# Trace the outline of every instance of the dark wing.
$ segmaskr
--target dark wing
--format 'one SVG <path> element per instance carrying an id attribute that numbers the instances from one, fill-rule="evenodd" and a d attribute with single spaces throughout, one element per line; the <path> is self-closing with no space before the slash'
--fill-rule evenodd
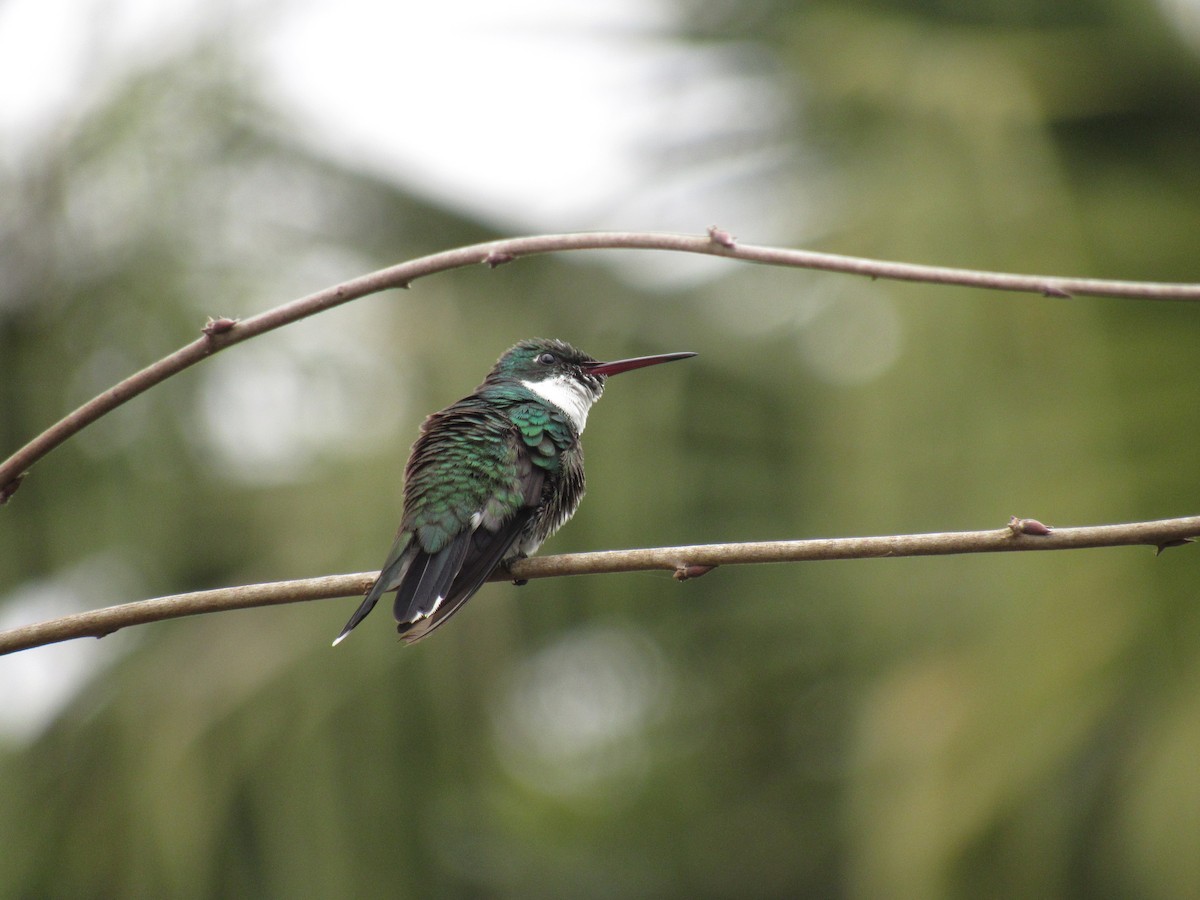
<path id="1" fill-rule="evenodd" d="M 407 592 L 407 584 L 397 591 L 394 609 L 398 632 L 405 643 L 412 643 L 424 637 L 446 621 L 479 590 L 516 542 L 534 512 L 534 508 L 524 507 L 515 514 L 495 533 L 481 526 L 473 532 L 463 534 L 458 539 L 467 550 L 466 557 L 450 583 L 429 602 L 430 593 L 416 589 Z M 418 560 L 425 554 L 418 554 Z"/>
<path id="2" fill-rule="evenodd" d="M 397 537 L 382 570 L 364 600 L 356 610 L 333 642 L 333 646 L 337 646 L 373 609 L 383 593 L 396 588 L 402 578 L 414 554 L 411 542 L 411 535 L 401 532 Z"/>

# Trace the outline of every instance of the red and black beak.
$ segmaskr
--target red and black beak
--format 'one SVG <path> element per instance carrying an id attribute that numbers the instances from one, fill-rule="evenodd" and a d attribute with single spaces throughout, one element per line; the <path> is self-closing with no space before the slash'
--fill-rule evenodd
<path id="1" fill-rule="evenodd" d="M 696 352 L 677 352 L 606 362 L 585 363 L 582 367 L 585 372 L 592 375 L 609 376 L 645 367 L 688 358 L 696 356 Z"/>

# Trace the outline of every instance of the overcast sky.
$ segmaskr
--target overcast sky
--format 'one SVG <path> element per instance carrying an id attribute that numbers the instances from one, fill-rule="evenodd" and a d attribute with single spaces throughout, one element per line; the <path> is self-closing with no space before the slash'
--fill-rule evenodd
<path id="1" fill-rule="evenodd" d="M 652 0 L 511 0 L 502 4 L 478 0 L 383 4 L 370 0 L 227 0 L 222 5 L 192 0 L 10 0 L 0 5 L 0 154 L 10 159 L 99 100 L 124 74 L 176 50 L 202 28 L 224 20 L 217 32 L 262 66 L 266 94 L 291 116 L 306 139 L 347 162 L 387 175 L 428 197 L 513 231 L 617 227 L 699 231 L 714 221 L 734 230 L 751 218 L 754 200 L 730 185 L 737 173 L 678 169 L 664 180 L 656 152 L 719 128 L 760 123 L 781 112 L 768 80 L 749 73 L 736 49 L 679 44 L 672 36 L 672 6 Z"/>

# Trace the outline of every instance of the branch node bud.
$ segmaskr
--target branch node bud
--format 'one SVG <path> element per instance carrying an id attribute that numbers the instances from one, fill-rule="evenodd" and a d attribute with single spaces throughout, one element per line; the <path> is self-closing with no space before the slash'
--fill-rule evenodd
<path id="1" fill-rule="evenodd" d="M 0 487 L 0 506 L 6 504 L 11 497 L 19 488 L 23 479 L 27 473 L 21 473 L 6 484 Z"/>
<path id="2" fill-rule="evenodd" d="M 221 316 L 214 318 L 210 316 L 202 329 L 203 334 L 210 338 L 230 331 L 239 323 L 239 319 Z"/>
<path id="3" fill-rule="evenodd" d="M 684 564 L 680 563 L 676 567 L 673 574 L 674 579 L 681 582 L 694 578 L 701 577 L 716 568 L 716 566 L 700 564 Z"/>
<path id="4" fill-rule="evenodd" d="M 483 261 L 490 269 L 494 269 L 500 266 L 513 261 L 517 258 L 515 254 L 506 251 L 496 250 L 492 250 L 484 257 Z"/>
<path id="5" fill-rule="evenodd" d="M 1022 535 L 1047 536 L 1051 534 L 1053 529 L 1038 520 L 1030 518 L 1020 518 L 1013 516 L 1009 519 L 1008 527 L 1014 535 Z"/>
<path id="6" fill-rule="evenodd" d="M 1045 283 L 1042 287 L 1042 292 L 1043 296 L 1056 298 L 1069 299 L 1073 298 L 1073 294 L 1061 286 L 1051 283 Z"/>
<path id="7" fill-rule="evenodd" d="M 736 238 L 729 232 L 715 225 L 710 225 L 707 230 L 707 233 L 711 242 L 727 249 L 734 249 L 736 246 Z"/>
<path id="8" fill-rule="evenodd" d="M 1183 546 L 1195 542 L 1196 538 L 1192 537 L 1184 537 L 1163 542 L 1156 545 L 1156 556 L 1160 555 L 1167 549 Z"/>

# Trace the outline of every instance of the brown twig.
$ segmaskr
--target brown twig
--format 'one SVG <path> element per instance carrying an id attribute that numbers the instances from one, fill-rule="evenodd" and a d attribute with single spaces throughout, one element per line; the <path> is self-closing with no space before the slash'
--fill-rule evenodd
<path id="1" fill-rule="evenodd" d="M 516 238 L 473 245 L 412 260 L 344 282 L 241 321 L 225 318 L 212 319 L 202 330 L 203 336 L 101 393 L 38 435 L 0 464 L 0 506 L 10 498 L 31 466 L 73 435 L 142 392 L 227 347 L 349 301 L 387 289 L 407 287 L 413 280 L 443 271 L 478 264 L 496 266 L 523 256 L 557 252 L 606 249 L 633 249 L 696 253 L 755 263 L 855 274 L 867 277 L 1033 293 L 1062 298 L 1082 295 L 1134 299 L 1200 301 L 1200 284 L 1171 284 L 1010 274 L 882 261 L 817 252 L 741 244 L 715 225 L 704 235 L 611 232 L 551 235 Z"/>
<path id="2" fill-rule="evenodd" d="M 1141 545 L 1163 549 L 1187 543 L 1200 535 L 1200 516 L 1131 523 L 1082 527 L 1023 530 L 1009 526 L 983 531 L 704 545 L 581 553 L 525 559 L 494 575 L 492 580 L 522 580 L 573 575 L 665 570 L 693 577 L 717 566 L 777 562 L 947 555 L 1018 551 L 1043 551 Z M 0 632 L 0 655 L 81 637 L 100 637 L 132 625 L 211 612 L 349 596 L 365 592 L 378 573 L 361 573 L 227 588 L 169 596 L 90 611 Z"/>

